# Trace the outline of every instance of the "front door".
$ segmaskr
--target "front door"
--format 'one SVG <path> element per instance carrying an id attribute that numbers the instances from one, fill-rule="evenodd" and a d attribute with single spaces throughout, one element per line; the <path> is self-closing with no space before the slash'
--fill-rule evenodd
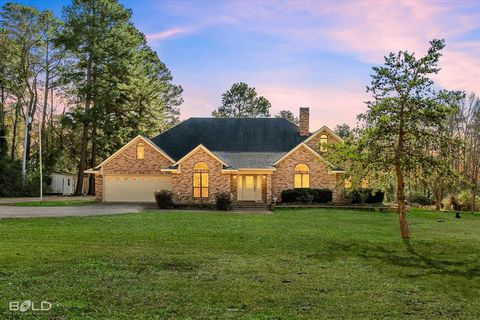
<path id="1" fill-rule="evenodd" d="M 237 192 L 239 201 L 262 201 L 262 179 L 260 175 L 238 175 L 238 185 Z"/>

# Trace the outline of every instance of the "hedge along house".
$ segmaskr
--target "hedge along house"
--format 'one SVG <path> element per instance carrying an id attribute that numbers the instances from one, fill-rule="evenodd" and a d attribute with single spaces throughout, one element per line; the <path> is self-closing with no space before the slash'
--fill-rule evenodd
<path id="1" fill-rule="evenodd" d="M 174 195 L 174 202 L 182 204 L 209 203 L 215 201 L 215 193 L 232 192 L 235 202 L 260 202 L 268 205 L 274 200 L 281 201 L 281 192 L 286 189 L 299 188 L 327 188 L 333 190 L 333 202 L 339 202 L 343 194 L 343 171 L 328 163 L 321 155 L 327 151 L 327 144 L 342 142 L 342 139 L 325 126 L 310 134 L 309 129 L 309 108 L 300 108 L 300 125 L 298 126 L 285 119 L 279 118 L 191 118 L 151 139 L 141 136 L 136 137 L 95 168 L 85 171 L 96 175 L 96 197 L 98 201 L 109 202 L 153 202 L 155 190 L 171 190 Z"/>

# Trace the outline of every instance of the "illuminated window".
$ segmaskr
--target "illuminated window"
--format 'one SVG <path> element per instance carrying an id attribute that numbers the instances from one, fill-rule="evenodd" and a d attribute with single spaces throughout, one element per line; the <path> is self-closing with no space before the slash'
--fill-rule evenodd
<path id="1" fill-rule="evenodd" d="M 138 156 L 136 156 L 138 160 L 143 160 L 144 158 L 144 144 L 142 143 L 138 143 L 136 147 L 136 155 Z"/>
<path id="2" fill-rule="evenodd" d="M 351 178 L 348 178 L 344 180 L 344 187 L 345 189 L 349 189 L 352 188 L 352 182 Z"/>
<path id="3" fill-rule="evenodd" d="M 368 188 L 369 186 L 369 180 L 367 178 L 363 178 L 365 179 L 362 179 L 361 184 L 361 188 L 364 189 Z"/>
<path id="4" fill-rule="evenodd" d="M 298 164 L 295 166 L 294 173 L 294 188 L 309 188 L 309 167 L 305 164 Z"/>
<path id="5" fill-rule="evenodd" d="M 328 139 L 327 135 L 323 134 L 322 136 L 321 134 L 320 141 L 320 151 L 322 152 L 326 152 L 327 150 Z"/>
<path id="6" fill-rule="evenodd" d="M 209 169 L 207 164 L 203 162 L 199 162 L 194 165 L 193 178 L 193 192 L 194 198 L 209 198 L 209 177 L 208 173 Z"/>

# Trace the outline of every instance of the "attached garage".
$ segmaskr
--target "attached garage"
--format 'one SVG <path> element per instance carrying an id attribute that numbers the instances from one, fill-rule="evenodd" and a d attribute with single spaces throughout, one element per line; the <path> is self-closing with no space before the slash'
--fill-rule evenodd
<path id="1" fill-rule="evenodd" d="M 104 202 L 155 202 L 154 192 L 158 190 L 171 190 L 171 179 L 169 175 L 106 175 L 104 178 Z"/>

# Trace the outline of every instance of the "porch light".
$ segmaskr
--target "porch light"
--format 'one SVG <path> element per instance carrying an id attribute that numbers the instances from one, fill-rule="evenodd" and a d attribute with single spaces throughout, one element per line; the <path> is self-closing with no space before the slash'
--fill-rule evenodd
<path id="1" fill-rule="evenodd" d="M 263 175 L 263 178 L 266 179 L 266 175 Z"/>
<path id="2" fill-rule="evenodd" d="M 236 179 L 237 177 L 238 176 L 234 175 L 233 178 Z"/>

